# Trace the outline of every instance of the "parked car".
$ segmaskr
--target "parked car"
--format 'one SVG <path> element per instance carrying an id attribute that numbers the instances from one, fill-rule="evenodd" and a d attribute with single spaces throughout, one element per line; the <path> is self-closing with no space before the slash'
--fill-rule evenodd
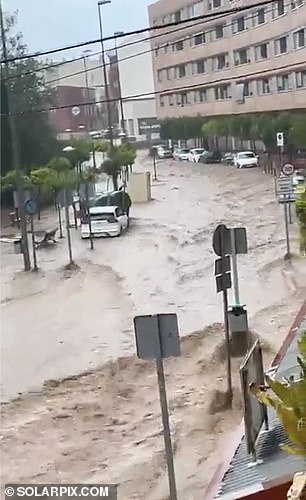
<path id="1" fill-rule="evenodd" d="M 236 156 L 232 153 L 225 153 L 221 159 L 222 163 L 224 163 L 228 165 L 233 165 L 234 163 L 234 156 Z"/>
<path id="2" fill-rule="evenodd" d="M 111 192 L 109 193 L 105 193 L 95 198 L 92 205 L 96 207 L 101 206 L 99 207 L 110 206 L 117 206 L 121 208 L 124 213 L 129 217 L 130 208 L 132 204 L 132 201 L 128 193 L 121 190 Z"/>
<path id="3" fill-rule="evenodd" d="M 171 150 L 172 149 L 167 148 L 164 146 L 157 148 L 157 154 L 158 158 L 162 159 L 169 158 L 173 158 L 173 154 Z"/>
<path id="4" fill-rule="evenodd" d="M 128 218 L 127 214 L 123 212 L 121 208 L 117 206 L 96 206 L 89 208 L 92 235 L 95 237 L 99 236 L 102 237 L 108 236 L 113 237 L 120 236 L 124 230 L 128 229 Z M 88 215 L 83 215 L 81 223 L 81 238 L 86 239 L 90 237 L 89 220 Z"/>
<path id="5" fill-rule="evenodd" d="M 152 156 L 157 155 L 157 151 L 159 147 L 160 148 L 166 147 L 162 144 L 157 144 L 159 145 L 154 145 L 150 148 L 149 155 L 149 156 L 154 157 Z"/>
<path id="6" fill-rule="evenodd" d="M 201 156 L 205 151 L 205 149 L 201 148 L 196 148 L 190 150 L 188 158 L 190 162 L 198 163 L 199 160 Z"/>
<path id="7" fill-rule="evenodd" d="M 246 168 L 257 167 L 259 166 L 259 162 L 258 157 L 254 152 L 250 151 L 246 151 L 242 152 L 238 152 L 234 157 L 234 165 L 238 168 Z"/>
<path id="8" fill-rule="evenodd" d="M 208 164 L 211 163 L 211 164 L 216 163 L 220 163 L 221 161 L 222 156 L 221 155 L 218 151 L 205 151 L 200 157 L 199 162 L 202 163 Z"/>
<path id="9" fill-rule="evenodd" d="M 176 160 L 184 161 L 188 161 L 189 157 L 189 149 L 184 148 L 182 149 L 175 149 L 173 153 L 173 158 Z"/>

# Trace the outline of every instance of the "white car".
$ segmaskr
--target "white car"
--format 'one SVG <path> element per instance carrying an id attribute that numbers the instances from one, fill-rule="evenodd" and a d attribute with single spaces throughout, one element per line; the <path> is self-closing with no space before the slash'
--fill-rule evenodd
<path id="1" fill-rule="evenodd" d="M 119 236 L 128 228 L 128 217 L 119 206 L 96 206 L 90 208 L 91 232 L 94 237 L 99 236 L 103 237 L 108 236 L 112 237 Z M 88 216 L 87 214 L 83 219 L 81 225 L 81 238 L 86 239 L 90 237 L 90 232 Z"/>
<path id="2" fill-rule="evenodd" d="M 197 148 L 195 149 L 191 149 L 188 156 L 189 161 L 196 163 L 198 163 L 201 156 L 205 151 L 205 149 Z"/>
<path id="3" fill-rule="evenodd" d="M 163 159 L 169 158 L 173 158 L 173 154 L 171 150 L 163 146 L 157 148 L 157 154 L 158 158 Z"/>
<path id="4" fill-rule="evenodd" d="M 245 168 L 258 167 L 259 165 L 258 157 L 254 152 L 250 151 L 245 151 L 243 152 L 238 152 L 234 157 L 234 164 L 236 168 Z"/>
<path id="5" fill-rule="evenodd" d="M 188 161 L 189 159 L 189 149 L 185 149 L 187 148 L 183 149 L 176 149 L 173 153 L 173 158 L 176 160 L 184 161 Z"/>

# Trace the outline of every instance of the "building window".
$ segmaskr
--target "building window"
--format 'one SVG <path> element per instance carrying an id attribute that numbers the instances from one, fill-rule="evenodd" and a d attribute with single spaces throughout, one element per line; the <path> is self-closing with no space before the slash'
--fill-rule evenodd
<path id="1" fill-rule="evenodd" d="M 257 81 L 257 91 L 259 95 L 263 95 L 270 94 L 270 83 L 269 79 L 262 79 Z"/>
<path id="2" fill-rule="evenodd" d="M 207 97 L 207 90 L 205 89 L 200 89 L 199 92 L 199 101 L 202 102 L 207 102 L 208 98 Z"/>
<path id="3" fill-rule="evenodd" d="M 165 99 L 164 96 L 160 95 L 159 100 L 160 107 L 164 107 L 165 103 Z"/>
<path id="4" fill-rule="evenodd" d="M 287 52 L 288 50 L 288 43 L 287 36 L 285 36 L 275 40 L 274 44 L 275 48 L 275 55 L 283 54 Z"/>
<path id="5" fill-rule="evenodd" d="M 174 98 L 173 94 L 170 94 L 168 97 L 169 106 L 173 106 L 174 104 Z"/>
<path id="6" fill-rule="evenodd" d="M 266 42 L 267 43 L 263 43 L 254 47 L 255 59 L 255 61 L 258 61 L 263 60 L 268 58 L 268 43 Z"/>
<path id="7" fill-rule="evenodd" d="M 177 66 L 177 70 L 178 78 L 182 78 L 186 76 L 186 65 L 184 64 L 180 64 L 182 65 Z"/>
<path id="8" fill-rule="evenodd" d="M 129 132 L 130 134 L 128 135 L 134 136 L 135 132 L 134 125 L 134 120 L 132 119 L 128 119 L 128 126 Z"/>
<path id="9" fill-rule="evenodd" d="M 209 10 L 217 9 L 218 8 L 222 6 L 222 0 L 211 0 L 209 3 Z"/>
<path id="10" fill-rule="evenodd" d="M 234 51 L 234 61 L 235 66 L 248 63 L 250 62 L 250 60 L 248 56 L 248 49 L 239 49 L 241 50 Z"/>
<path id="11" fill-rule="evenodd" d="M 181 10 L 177 10 L 179 11 L 174 12 L 173 17 L 174 22 L 180 22 L 181 20 Z"/>
<path id="12" fill-rule="evenodd" d="M 280 16 L 284 15 L 285 11 L 285 7 L 284 0 L 278 0 L 272 3 L 272 18 L 276 18 Z"/>
<path id="13" fill-rule="evenodd" d="M 245 18 L 246 17 L 242 16 L 238 18 L 233 22 L 232 28 L 233 32 L 234 33 L 241 32 L 245 30 L 246 28 Z"/>
<path id="14" fill-rule="evenodd" d="M 221 85 L 219 86 L 214 88 L 215 100 L 222 100 L 229 99 L 229 92 L 230 86 L 228 85 Z"/>
<path id="15" fill-rule="evenodd" d="M 172 50 L 175 51 L 180 51 L 184 49 L 184 44 L 183 40 L 179 40 L 181 41 L 175 42 L 172 46 Z"/>
<path id="16" fill-rule="evenodd" d="M 162 80 L 162 74 L 163 70 L 158 70 L 157 73 L 157 78 L 158 82 L 161 82 Z"/>
<path id="17" fill-rule="evenodd" d="M 166 55 L 168 52 L 168 44 L 165 44 L 163 48 L 164 48 L 164 54 Z"/>
<path id="18" fill-rule="evenodd" d="M 171 80 L 172 68 L 166 68 L 166 76 L 167 80 Z"/>
<path id="19" fill-rule="evenodd" d="M 243 82 L 244 87 L 243 91 L 244 97 L 248 97 L 252 96 L 252 82 Z"/>
<path id="20" fill-rule="evenodd" d="M 303 28 L 293 33 L 293 39 L 294 49 L 305 47 L 305 41 L 306 35 L 305 37 L 306 29 L 306 28 Z"/>
<path id="21" fill-rule="evenodd" d="M 224 25 L 222 24 L 215 26 L 215 32 L 214 30 L 215 39 L 222 39 L 224 36 Z"/>
<path id="22" fill-rule="evenodd" d="M 222 54 L 220 54 L 215 56 L 212 61 L 213 72 L 214 71 L 216 71 L 224 69 L 224 68 L 229 66 L 228 59 L 228 54 L 226 53 Z"/>
<path id="23" fill-rule="evenodd" d="M 265 8 L 261 8 L 257 10 L 252 19 L 253 28 L 254 27 L 263 24 L 266 22 L 266 10 Z"/>
<path id="24" fill-rule="evenodd" d="M 286 75 L 281 75 L 277 76 L 277 90 L 278 92 L 287 91 L 291 89 L 291 76 L 288 74 L 284 74 Z"/>
<path id="25" fill-rule="evenodd" d="M 176 101 L 176 105 L 181 105 L 182 101 L 181 94 L 180 95 L 179 93 L 175 95 Z"/>
<path id="26" fill-rule="evenodd" d="M 291 2 L 291 6 L 292 10 L 293 10 L 304 4 L 304 0 L 292 0 Z"/>
<path id="27" fill-rule="evenodd" d="M 301 71 L 297 72 L 295 74 L 296 87 L 299 88 L 305 88 L 306 86 L 306 70 Z"/>
<path id="28" fill-rule="evenodd" d="M 197 17 L 198 16 L 202 15 L 204 12 L 204 5 L 203 1 L 199 1 L 193 5 L 193 16 Z"/>
<path id="29" fill-rule="evenodd" d="M 205 63 L 204 59 L 202 59 L 200 60 L 194 61 L 192 64 L 192 73 L 195 74 L 200 74 L 205 73 Z"/>
<path id="30" fill-rule="evenodd" d="M 193 35 L 192 41 L 192 45 L 195 46 L 201 45 L 205 43 L 205 33 L 199 33 L 195 35 Z"/>
<path id="31" fill-rule="evenodd" d="M 158 57 L 159 53 L 159 48 L 158 47 L 154 49 L 155 51 L 155 56 Z"/>
<path id="32" fill-rule="evenodd" d="M 181 106 L 184 106 L 190 104 L 189 96 L 189 92 L 182 92 L 181 95 Z"/>

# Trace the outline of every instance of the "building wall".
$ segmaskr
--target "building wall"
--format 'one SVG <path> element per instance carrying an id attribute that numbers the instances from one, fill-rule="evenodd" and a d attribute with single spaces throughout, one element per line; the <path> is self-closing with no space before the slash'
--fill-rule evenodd
<path id="1" fill-rule="evenodd" d="M 75 61 L 67 62 L 44 72 L 44 77 L 46 84 L 53 88 L 67 88 L 71 89 L 67 94 L 67 90 L 60 91 L 59 99 L 63 105 L 67 105 L 73 102 L 70 97 L 74 93 L 81 95 L 83 91 L 73 91 L 73 88 L 86 89 L 86 83 L 84 59 Z M 99 129 L 106 126 L 106 107 L 104 102 L 100 103 L 99 101 L 105 101 L 105 91 L 104 78 L 101 63 L 101 58 L 92 58 L 86 57 L 86 62 L 88 86 L 92 89 L 91 91 L 92 100 L 98 102 L 99 118 L 96 123 L 95 127 Z M 66 96 L 66 100 L 64 103 L 64 93 Z"/>
<path id="2" fill-rule="evenodd" d="M 90 106 L 82 105 L 88 102 L 88 91 L 89 93 L 89 101 L 95 101 L 95 89 L 88 89 L 83 87 L 65 86 L 57 86 L 54 91 L 54 99 L 53 97 L 54 106 L 59 108 L 50 112 L 50 120 L 58 135 L 59 134 L 64 138 L 67 129 L 71 131 L 66 134 L 77 135 L 82 135 L 86 134 L 86 130 L 93 128 L 94 129 L 99 117 L 97 106 L 95 105 Z M 68 106 L 67 108 L 59 109 L 63 106 Z M 81 106 L 74 106 L 77 102 Z"/>
<path id="3" fill-rule="evenodd" d="M 126 133 L 130 136 L 134 136 L 137 141 L 154 140 L 159 138 L 159 125 L 156 116 L 156 107 L 155 98 L 149 99 L 138 99 L 126 101 L 123 101 L 123 108 L 124 112 Z M 143 121 L 145 121 L 152 126 L 150 127 L 144 127 L 140 128 Z"/>
<path id="4" fill-rule="evenodd" d="M 133 43 L 125 48 L 118 44 L 118 64 L 122 98 L 126 130 L 129 135 L 135 136 L 137 140 L 153 140 L 159 137 L 157 120 L 156 103 L 154 92 L 154 83 L 150 42 L 142 39 L 144 37 L 130 37 L 124 40 L 124 44 L 129 43 Z M 147 126 L 146 130 L 139 130 L 139 120 L 146 120 Z M 126 100 L 126 98 L 135 95 L 140 97 L 134 99 Z M 145 131 L 147 133 L 140 133 Z M 149 129 L 150 124 L 152 125 Z"/>
<path id="5" fill-rule="evenodd" d="M 155 88 L 157 92 L 168 91 L 157 97 L 157 114 L 159 118 L 198 115 L 216 115 L 273 110 L 306 108 L 306 5 L 302 0 L 280 1 L 258 8 L 208 21 L 187 23 L 185 28 L 175 32 L 170 28 L 161 31 L 162 36 L 152 40 L 152 54 Z M 234 3 L 229 0 L 202 0 L 195 3 L 185 0 L 161 0 L 149 7 L 149 15 L 150 25 L 167 23 L 172 21 L 209 13 L 221 14 L 223 9 L 247 5 L 240 0 Z M 257 48 L 262 44 L 268 44 L 264 47 Z M 280 39 L 286 36 L 286 41 Z"/>

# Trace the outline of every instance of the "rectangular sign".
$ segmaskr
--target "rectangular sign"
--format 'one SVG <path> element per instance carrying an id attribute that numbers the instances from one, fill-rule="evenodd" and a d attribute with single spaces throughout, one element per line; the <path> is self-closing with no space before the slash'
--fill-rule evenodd
<path id="1" fill-rule="evenodd" d="M 286 196 L 287 194 L 290 195 L 293 191 L 293 185 L 292 178 L 287 176 L 288 177 L 283 176 L 285 177 L 278 177 L 276 180 L 276 189 L 277 195 L 285 194 Z"/>
<path id="2" fill-rule="evenodd" d="M 154 133 L 158 133 L 160 130 L 161 126 L 157 118 L 153 117 L 150 117 L 146 118 L 140 118 L 138 119 L 138 123 L 139 135 L 146 135 Z"/>
<path id="3" fill-rule="evenodd" d="M 178 325 L 176 314 L 159 314 L 157 315 L 152 315 L 138 316 L 134 318 L 134 325 L 136 340 L 137 357 L 144 359 L 156 359 L 161 357 L 163 358 L 180 356 L 180 347 Z"/>
<path id="4" fill-rule="evenodd" d="M 215 276 L 225 273 L 230 271 L 230 258 L 229 256 L 225 256 L 225 257 L 215 260 Z"/>
<path id="5" fill-rule="evenodd" d="M 227 289 L 230 289 L 232 285 L 231 279 L 231 275 L 228 271 L 228 273 L 226 273 L 216 276 L 216 281 L 217 293 L 218 293 Z"/>

